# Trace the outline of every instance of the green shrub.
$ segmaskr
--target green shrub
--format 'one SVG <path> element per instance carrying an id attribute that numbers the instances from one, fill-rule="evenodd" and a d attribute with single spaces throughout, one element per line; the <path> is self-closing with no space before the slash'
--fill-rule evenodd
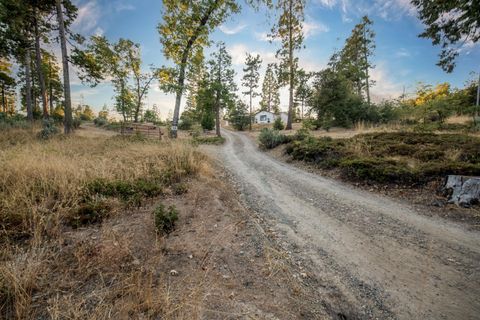
<path id="1" fill-rule="evenodd" d="M 159 204 L 153 212 L 154 216 L 155 229 L 158 234 L 169 234 L 174 230 L 176 221 L 178 220 L 178 212 L 175 206 L 169 206 L 167 210 L 163 204 Z"/>
<path id="2" fill-rule="evenodd" d="M 278 130 L 274 130 L 266 128 L 264 128 L 260 133 L 259 138 L 260 146 L 267 149 L 271 149 L 285 143 L 290 142 L 291 139 L 285 135 L 281 134 Z"/>
<path id="3" fill-rule="evenodd" d="M 67 222 L 71 227 L 76 228 L 96 223 L 100 223 L 109 216 L 112 209 L 108 203 L 104 201 L 93 200 L 85 203 L 81 204 L 77 211 L 69 218 Z"/>
<path id="4" fill-rule="evenodd" d="M 184 183 L 175 183 L 177 184 L 173 184 L 172 187 L 173 192 L 177 195 L 181 195 L 187 193 L 188 191 L 188 184 Z"/>
<path id="5" fill-rule="evenodd" d="M 60 132 L 53 119 L 44 119 L 42 123 L 42 130 L 38 133 L 39 138 L 46 140 L 50 139 L 52 137 Z"/>
<path id="6" fill-rule="evenodd" d="M 406 164 L 397 161 L 378 158 L 359 158 L 355 159 L 348 159 L 340 161 L 340 166 L 343 170 L 344 174 L 351 178 L 382 183 L 394 183 L 411 184 L 415 179 L 415 174 L 408 168 Z"/>
<path id="7" fill-rule="evenodd" d="M 80 128 L 82 121 L 80 118 L 77 117 L 73 118 L 73 120 L 72 125 L 74 129 L 76 129 Z"/>
<path id="8" fill-rule="evenodd" d="M 275 120 L 273 124 L 273 129 L 276 130 L 283 130 L 285 127 L 281 119 L 282 118 L 278 116 Z"/>
<path id="9" fill-rule="evenodd" d="M 293 138 L 295 140 L 303 140 L 309 138 L 311 135 L 309 130 L 305 128 L 300 128 L 302 129 L 297 130 Z"/>
<path id="10" fill-rule="evenodd" d="M 213 130 L 215 126 L 215 121 L 213 112 L 205 112 L 202 117 L 201 122 L 201 127 L 205 130 Z"/>
<path id="11" fill-rule="evenodd" d="M 214 136 L 197 136 L 199 137 L 195 137 L 193 141 L 197 144 L 202 144 L 219 145 L 223 144 L 225 142 L 225 138 L 224 137 Z"/>
<path id="12" fill-rule="evenodd" d="M 93 121 L 95 125 L 95 126 L 102 127 L 108 124 L 107 118 L 106 120 L 104 117 L 98 117 L 93 120 Z"/>
<path id="13" fill-rule="evenodd" d="M 140 179 L 133 181 L 115 180 L 111 181 L 103 179 L 95 179 L 87 184 L 86 189 L 89 195 L 99 195 L 107 197 L 117 197 L 124 201 L 136 203 L 144 197 L 153 197 L 159 195 L 163 192 L 163 189 L 160 182 L 153 180 Z"/>

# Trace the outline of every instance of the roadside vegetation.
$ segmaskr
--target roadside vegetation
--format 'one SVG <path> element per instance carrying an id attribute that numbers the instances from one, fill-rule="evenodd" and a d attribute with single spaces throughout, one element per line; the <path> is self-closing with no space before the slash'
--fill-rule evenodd
<path id="1" fill-rule="evenodd" d="M 45 140 L 39 139 L 36 130 L 6 129 L 0 137 L 0 226 L 1 259 L 0 264 L 0 317 L 5 318 L 82 317 L 88 308 L 64 296 L 60 300 L 57 291 L 59 287 L 74 286 L 76 282 L 94 283 L 98 290 L 105 290 L 102 299 L 110 299 L 119 294 L 125 304 L 120 308 L 136 307 L 145 304 L 143 295 L 137 296 L 127 290 L 129 280 L 132 285 L 148 282 L 148 275 L 137 272 L 130 254 L 114 247 L 101 249 L 98 253 L 81 241 L 65 243 L 72 231 L 98 227 L 107 221 L 136 208 L 150 208 L 149 203 L 154 203 L 162 199 L 163 195 L 175 192 L 187 177 L 197 176 L 206 168 L 204 157 L 188 145 L 181 142 L 165 142 L 116 136 L 98 136 L 89 138 L 78 136 L 65 137 L 59 136 Z M 172 231 L 179 212 L 173 207 L 167 208 L 160 204 L 157 208 L 148 209 L 155 218 L 147 229 L 156 230 L 161 234 L 167 234 Z M 108 285 L 112 281 L 123 283 L 116 289 Z M 93 308 L 100 308 L 95 302 L 89 302 Z M 182 189 L 185 193 L 189 186 L 183 184 Z M 161 312 L 153 307 L 152 312 Z"/>

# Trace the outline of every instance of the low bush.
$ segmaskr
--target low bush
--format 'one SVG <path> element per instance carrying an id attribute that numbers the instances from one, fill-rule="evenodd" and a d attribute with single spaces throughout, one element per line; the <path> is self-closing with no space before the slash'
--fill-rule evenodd
<path id="1" fill-rule="evenodd" d="M 88 195 L 102 196 L 107 197 L 115 197 L 127 202 L 137 202 L 137 200 L 145 197 L 150 198 L 161 194 L 163 191 L 162 184 L 154 179 L 149 180 L 143 179 L 138 179 L 133 181 L 117 180 L 95 179 L 87 184 L 86 189 Z"/>
<path id="2" fill-rule="evenodd" d="M 47 140 L 58 134 L 60 131 L 53 119 L 44 119 L 42 123 L 42 130 L 38 133 L 39 138 L 46 140 Z"/>
<path id="3" fill-rule="evenodd" d="M 277 130 L 267 129 L 269 128 L 264 128 L 260 133 L 259 138 L 260 146 L 266 149 L 271 149 L 277 147 L 277 146 L 288 142 L 292 139 L 286 136 L 287 135 L 282 134 Z"/>
<path id="4" fill-rule="evenodd" d="M 167 235 L 173 231 L 175 227 L 175 224 L 178 219 L 178 211 L 175 206 L 169 206 L 167 209 L 163 204 L 159 204 L 153 212 L 154 216 L 155 229 L 158 234 L 167 234 Z"/>
<path id="5" fill-rule="evenodd" d="M 277 117 L 274 122 L 273 125 L 273 129 L 276 130 L 283 130 L 285 127 L 284 123 L 283 123 L 281 118 L 279 117 Z"/>
<path id="6" fill-rule="evenodd" d="M 450 174 L 471 175 L 480 175 L 480 139 L 463 134 L 443 134 L 404 132 L 396 133 L 376 133 L 359 135 L 349 139 L 313 138 L 296 139 L 287 146 L 286 151 L 293 159 L 314 163 L 325 169 L 338 168 L 346 178 L 382 183 L 413 184 L 423 184 L 434 179 L 440 179 Z"/>
<path id="7" fill-rule="evenodd" d="M 101 223 L 105 218 L 108 218 L 111 212 L 112 208 L 106 201 L 98 200 L 94 200 L 81 204 L 77 211 L 67 219 L 67 224 L 74 228 L 78 228 L 84 226 L 97 223 Z"/>
<path id="8" fill-rule="evenodd" d="M 179 182 L 181 183 L 176 183 L 172 185 L 172 189 L 173 191 L 176 195 L 180 195 L 184 194 L 188 192 L 188 185 L 187 183 Z"/>
<path id="9" fill-rule="evenodd" d="M 106 119 L 102 117 L 98 117 L 93 120 L 93 121 L 95 125 L 95 126 L 102 127 L 107 125 L 108 123 L 107 119 Z"/>
<path id="10" fill-rule="evenodd" d="M 225 142 L 225 138 L 224 137 L 214 136 L 196 136 L 198 137 L 194 137 L 193 141 L 197 144 L 202 144 L 219 145 L 223 144 Z"/>

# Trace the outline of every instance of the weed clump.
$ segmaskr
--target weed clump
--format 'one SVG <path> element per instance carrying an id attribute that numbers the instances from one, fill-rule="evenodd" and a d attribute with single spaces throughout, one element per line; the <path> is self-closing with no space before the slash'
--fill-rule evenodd
<path id="1" fill-rule="evenodd" d="M 220 145 L 224 144 L 225 140 L 225 138 L 224 137 L 214 136 L 208 137 L 202 136 L 196 136 L 198 137 L 194 137 L 194 143 L 199 144 L 219 145 Z"/>
<path id="2" fill-rule="evenodd" d="M 175 206 L 169 206 L 167 209 L 163 204 L 159 204 L 153 212 L 154 216 L 155 229 L 158 234 L 169 234 L 174 230 L 176 221 L 178 220 L 178 211 Z"/>
<path id="3" fill-rule="evenodd" d="M 47 140 L 59 133 L 60 131 L 56 125 L 53 119 L 44 119 L 42 123 L 42 130 L 39 132 L 38 137 L 42 139 Z"/>
<path id="4" fill-rule="evenodd" d="M 81 204 L 77 211 L 70 217 L 67 222 L 71 227 L 76 228 L 93 224 L 100 223 L 105 219 L 109 217 L 113 208 L 105 201 L 94 200 Z"/>
<path id="5" fill-rule="evenodd" d="M 88 183 L 86 187 L 88 194 L 98 195 L 108 197 L 117 197 L 126 202 L 144 197 L 150 198 L 159 195 L 163 192 L 163 189 L 159 182 L 154 180 L 138 179 L 133 181 L 115 180 L 110 181 L 108 180 L 99 178 Z"/>
<path id="6" fill-rule="evenodd" d="M 266 128 L 264 128 L 260 133 L 259 138 L 258 138 L 261 146 L 266 149 L 272 149 L 280 145 L 291 141 L 291 139 L 285 135 L 280 133 L 278 130 L 274 130 Z"/>

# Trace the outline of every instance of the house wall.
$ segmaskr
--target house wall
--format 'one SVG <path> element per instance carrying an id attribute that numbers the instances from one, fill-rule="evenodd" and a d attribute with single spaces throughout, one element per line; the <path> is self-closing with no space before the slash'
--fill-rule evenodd
<path id="1" fill-rule="evenodd" d="M 265 123 L 273 123 L 275 119 L 275 115 L 273 113 L 265 111 L 262 111 L 258 113 L 254 116 L 255 123 L 267 124 Z"/>

